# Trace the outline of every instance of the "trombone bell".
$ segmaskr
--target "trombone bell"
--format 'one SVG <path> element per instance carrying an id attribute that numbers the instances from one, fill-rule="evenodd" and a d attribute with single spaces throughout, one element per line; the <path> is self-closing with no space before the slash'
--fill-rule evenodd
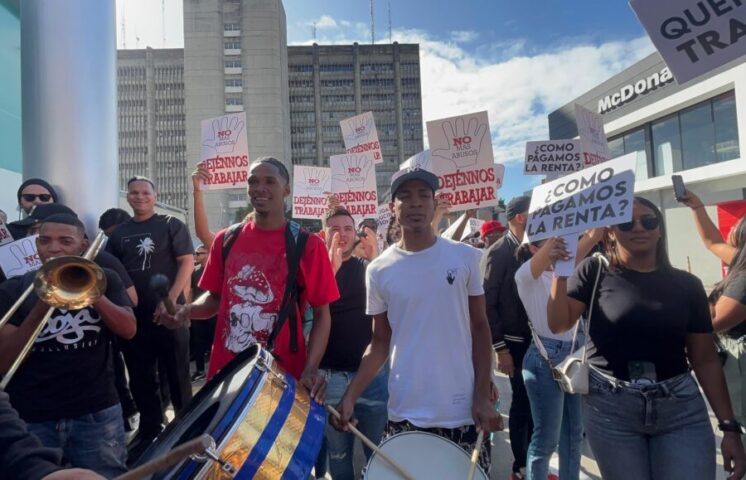
<path id="1" fill-rule="evenodd" d="M 34 281 L 34 289 L 40 300 L 53 307 L 66 310 L 74 310 L 81 309 L 89 305 L 106 292 L 106 277 L 103 270 L 92 261 L 82 257 L 74 256 L 63 256 L 47 261 L 37 272 Z"/>

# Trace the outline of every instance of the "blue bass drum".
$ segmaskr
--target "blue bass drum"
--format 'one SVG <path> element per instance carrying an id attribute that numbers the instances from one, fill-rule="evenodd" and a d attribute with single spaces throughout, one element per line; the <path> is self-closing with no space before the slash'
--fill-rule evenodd
<path id="1" fill-rule="evenodd" d="M 201 389 L 186 409 L 175 419 L 143 454 L 136 466 L 162 456 L 178 445 L 207 433 L 215 440 L 216 446 L 210 453 L 217 461 L 206 456 L 186 460 L 166 470 L 152 476 L 151 480 L 170 479 L 307 479 L 314 464 L 322 442 L 326 419 L 324 408 L 310 398 L 308 391 L 291 376 L 283 371 L 268 352 L 257 346 L 252 346 L 234 359 Z"/>

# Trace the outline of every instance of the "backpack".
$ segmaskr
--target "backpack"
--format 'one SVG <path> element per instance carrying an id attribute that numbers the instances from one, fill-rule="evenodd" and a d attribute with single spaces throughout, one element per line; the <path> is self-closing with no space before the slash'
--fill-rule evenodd
<path id="1" fill-rule="evenodd" d="M 309 233 L 294 221 L 288 221 L 285 230 L 286 257 L 288 266 L 288 273 L 282 301 L 277 320 L 269 337 L 266 346 L 269 351 L 273 350 L 275 341 L 286 320 L 290 319 L 290 350 L 294 353 L 298 351 L 298 339 L 297 328 L 299 319 L 296 312 L 301 309 L 299 303 L 301 290 L 297 283 L 297 276 L 305 247 L 309 237 Z M 224 268 L 231 249 L 246 223 L 241 222 L 231 225 L 225 232 L 222 243 L 222 264 Z"/>

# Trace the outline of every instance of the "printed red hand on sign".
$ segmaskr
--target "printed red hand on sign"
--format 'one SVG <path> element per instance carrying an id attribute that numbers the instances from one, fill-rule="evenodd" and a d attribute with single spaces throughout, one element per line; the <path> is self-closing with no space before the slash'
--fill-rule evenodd
<path id="1" fill-rule="evenodd" d="M 373 119 L 371 115 L 361 115 L 354 118 L 349 122 L 344 123 L 345 127 L 345 138 L 351 145 L 349 146 L 357 145 L 366 141 L 369 140 L 373 129 Z"/>
<path id="2" fill-rule="evenodd" d="M 457 167 L 462 168 L 477 165 L 482 146 L 482 142 L 488 130 L 488 126 L 484 124 L 479 124 L 476 118 L 471 118 L 465 127 L 463 118 L 457 118 L 454 123 L 449 121 L 443 123 L 443 133 L 448 142 L 447 148 L 440 148 L 432 150 L 432 155 L 444 158 L 454 163 Z"/>
<path id="3" fill-rule="evenodd" d="M 309 189 L 322 193 L 329 190 L 329 183 L 330 181 L 328 169 L 320 168 L 306 168 L 304 171 L 304 185 Z"/>
<path id="4" fill-rule="evenodd" d="M 333 176 L 333 182 L 341 182 L 347 185 L 347 190 L 355 189 L 359 189 L 364 186 L 368 177 L 370 171 L 373 166 L 373 162 L 368 155 L 363 156 L 359 155 L 347 155 L 342 158 L 343 173 L 338 173 Z M 334 189 L 338 191 L 339 189 Z"/>
<path id="5" fill-rule="evenodd" d="M 37 269 L 41 264 L 34 245 L 35 237 L 31 238 L 27 238 L 8 247 L 14 261 L 12 266 L 5 273 L 8 278 L 24 274 L 29 271 Z"/>
<path id="6" fill-rule="evenodd" d="M 210 148 L 219 154 L 224 154 L 233 152 L 240 135 L 243 131 L 245 124 L 236 116 L 225 116 L 212 121 L 212 137 L 204 140 L 203 146 Z"/>

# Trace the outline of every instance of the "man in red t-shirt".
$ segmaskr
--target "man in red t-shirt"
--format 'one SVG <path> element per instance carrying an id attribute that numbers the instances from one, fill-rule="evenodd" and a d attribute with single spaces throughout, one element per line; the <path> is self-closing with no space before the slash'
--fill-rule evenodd
<path id="1" fill-rule="evenodd" d="M 219 232 L 212 244 L 199 286 L 207 293 L 180 309 L 172 320 L 176 324 L 183 324 L 190 319 L 200 320 L 209 318 L 217 313 L 218 317 L 208 375 L 210 379 L 237 354 L 255 343 L 265 344 L 278 318 L 288 274 L 288 267 L 285 255 L 285 231 L 287 224 L 284 214 L 284 199 L 290 194 L 289 175 L 285 166 L 277 159 L 266 157 L 254 162 L 250 168 L 248 180 L 248 195 L 255 212 L 253 220 L 245 223 L 232 246 L 229 254 L 223 265 L 223 240 L 226 230 Z M 317 235 L 309 235 L 300 264 L 296 282 L 301 289 L 299 305 L 311 305 L 314 311 L 314 321 L 307 348 L 303 343 L 302 312 L 296 308 L 298 349 L 292 353 L 290 346 L 290 322 L 286 320 L 275 340 L 273 354 L 283 368 L 306 386 L 317 401 L 323 401 L 325 380 L 316 372 L 326 348 L 331 324 L 329 304 L 340 297 L 324 242 Z"/>

